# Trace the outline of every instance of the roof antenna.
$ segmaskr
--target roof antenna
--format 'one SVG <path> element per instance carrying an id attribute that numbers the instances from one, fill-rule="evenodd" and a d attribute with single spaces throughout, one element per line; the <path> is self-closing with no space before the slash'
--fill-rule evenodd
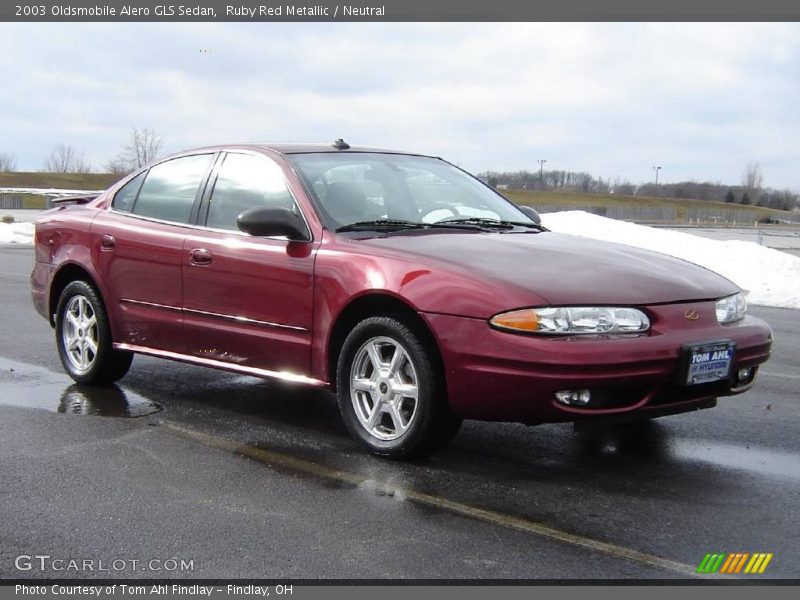
<path id="1" fill-rule="evenodd" d="M 335 140 L 332 145 L 335 149 L 341 150 L 345 150 L 350 149 L 350 145 L 341 138 L 340 138 L 336 140 Z"/>

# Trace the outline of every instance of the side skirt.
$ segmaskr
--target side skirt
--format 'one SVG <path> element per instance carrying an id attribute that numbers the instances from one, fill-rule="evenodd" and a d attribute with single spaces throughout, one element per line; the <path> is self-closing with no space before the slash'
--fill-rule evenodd
<path id="1" fill-rule="evenodd" d="M 238 365 L 217 360 L 192 356 L 178 353 L 125 343 L 113 343 L 115 349 L 121 350 L 203 366 L 259 377 L 309 385 L 320 387 L 327 387 L 328 383 L 307 376 L 286 371 L 275 371 L 242 365 Z"/>

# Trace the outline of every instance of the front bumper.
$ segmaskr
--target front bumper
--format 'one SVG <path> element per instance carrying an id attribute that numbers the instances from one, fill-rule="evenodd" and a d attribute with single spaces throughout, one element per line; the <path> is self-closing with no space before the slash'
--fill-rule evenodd
<path id="1" fill-rule="evenodd" d="M 429 313 L 423 314 L 439 343 L 445 368 L 450 404 L 454 411 L 465 418 L 533 423 L 571 421 L 640 412 L 654 415 L 680 412 L 711 405 L 715 398 L 742 392 L 752 385 L 758 366 L 769 358 L 773 332 L 763 320 L 748 316 L 733 325 L 721 326 L 716 321 L 713 302 L 646 307 L 652 322 L 651 332 L 637 336 L 588 336 L 554 337 L 520 335 L 494 330 L 484 320 Z M 730 379 L 686 387 L 680 380 L 684 344 L 720 340 L 732 340 L 736 345 Z M 584 407 L 567 406 L 555 401 L 554 392 L 567 389 L 590 389 L 593 400 Z M 744 367 L 753 367 L 753 377 L 743 383 L 735 380 L 735 374 Z M 688 322 L 682 317 L 687 305 L 697 310 L 702 318 Z"/>

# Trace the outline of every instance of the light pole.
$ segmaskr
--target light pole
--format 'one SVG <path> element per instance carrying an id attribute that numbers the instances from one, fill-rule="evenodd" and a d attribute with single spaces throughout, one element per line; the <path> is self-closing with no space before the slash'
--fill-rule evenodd
<path id="1" fill-rule="evenodd" d="M 537 161 L 540 167 L 540 185 L 542 189 L 544 189 L 543 172 L 543 165 L 548 161 L 545 159 L 538 159 Z"/>
<path id="2" fill-rule="evenodd" d="M 652 167 L 655 173 L 655 195 L 657 198 L 658 194 L 658 183 L 659 171 L 663 168 L 660 166 L 654 166 Z"/>

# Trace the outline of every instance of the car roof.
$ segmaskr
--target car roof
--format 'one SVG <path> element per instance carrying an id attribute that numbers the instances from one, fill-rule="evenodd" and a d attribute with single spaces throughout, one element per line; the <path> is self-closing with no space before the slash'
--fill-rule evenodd
<path id="1" fill-rule="evenodd" d="M 223 144 L 198 148 L 181 152 L 183 154 L 200 150 L 206 150 L 245 149 L 249 148 L 254 150 L 265 149 L 284 155 L 312 153 L 351 153 L 366 152 L 390 154 L 400 154 L 418 156 L 434 156 L 417 152 L 407 152 L 398 150 L 361 146 L 355 146 L 344 148 L 338 147 L 333 143 L 289 143 L 279 142 L 275 143 L 269 142 L 248 142 L 242 143 Z"/>
<path id="2" fill-rule="evenodd" d="M 333 144 L 315 143 L 264 143 L 259 145 L 273 150 L 282 154 L 317 153 L 320 152 L 371 152 L 401 154 L 412 154 L 410 153 L 397 150 L 369 147 L 355 146 L 344 149 L 337 148 Z"/>

